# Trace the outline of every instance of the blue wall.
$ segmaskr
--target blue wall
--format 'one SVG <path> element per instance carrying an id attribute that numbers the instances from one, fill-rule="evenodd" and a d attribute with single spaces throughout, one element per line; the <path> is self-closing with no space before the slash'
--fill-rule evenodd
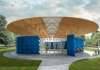
<path id="1" fill-rule="evenodd" d="M 65 47 L 67 47 L 67 55 L 71 56 L 75 56 L 75 54 L 78 50 L 79 49 L 83 49 L 84 47 L 84 40 L 83 39 L 79 37 L 75 37 L 74 35 L 68 35 L 67 37 L 67 41 L 65 43 Z"/>
<path id="2" fill-rule="evenodd" d="M 67 38 L 67 55 L 71 56 L 75 56 L 75 42 L 74 35 L 68 35 Z"/>
<path id="3" fill-rule="evenodd" d="M 17 37 L 16 46 L 16 53 L 19 54 L 39 54 L 39 37 L 37 36 L 20 36 L 22 37 Z"/>
<path id="4" fill-rule="evenodd" d="M 39 42 L 39 37 L 37 36 L 20 36 L 22 37 L 17 37 L 16 41 L 17 39 L 16 44 L 16 53 L 21 54 L 39 54 L 39 47 L 40 49 Z M 71 56 L 75 56 L 75 54 L 77 51 L 77 49 L 82 48 L 84 48 L 84 40 L 83 39 L 79 37 L 75 37 L 74 35 L 69 35 L 68 34 L 67 39 L 65 42 L 64 50 L 65 48 L 67 51 L 67 55 Z M 52 44 L 56 43 L 57 46 L 55 47 L 59 48 L 57 44 L 58 43 L 60 42 L 48 42 L 46 43 L 49 48 L 53 49 L 55 46 Z M 47 43 L 51 43 L 51 47 L 49 47 Z"/>
<path id="5" fill-rule="evenodd" d="M 84 40 L 82 38 L 78 37 L 76 37 L 75 40 L 75 46 L 76 44 L 75 48 L 77 53 L 79 50 L 79 49 L 83 49 L 84 47 Z"/>

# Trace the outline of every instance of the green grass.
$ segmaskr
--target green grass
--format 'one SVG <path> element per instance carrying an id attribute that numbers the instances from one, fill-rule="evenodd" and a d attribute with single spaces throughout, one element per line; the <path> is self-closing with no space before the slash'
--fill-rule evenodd
<path id="1" fill-rule="evenodd" d="M 96 58 L 92 59 L 87 59 L 79 60 L 75 62 L 70 65 L 69 70 L 100 70 L 100 58 Z"/>
<path id="2" fill-rule="evenodd" d="M 29 60 L 15 59 L 11 59 L 3 56 L 3 53 L 6 52 L 11 51 L 16 49 L 14 48 L 0 48 L 0 70 L 37 70 L 37 69 L 41 62 L 40 60 Z"/>

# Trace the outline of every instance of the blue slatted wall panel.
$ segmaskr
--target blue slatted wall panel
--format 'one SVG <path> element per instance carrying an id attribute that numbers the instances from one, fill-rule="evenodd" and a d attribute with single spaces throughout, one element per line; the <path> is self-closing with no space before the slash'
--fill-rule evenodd
<path id="1" fill-rule="evenodd" d="M 20 36 L 22 37 L 17 37 L 16 44 L 16 52 L 19 54 L 39 54 L 39 37 L 37 36 Z"/>
<path id="2" fill-rule="evenodd" d="M 75 56 L 75 42 L 74 35 L 68 35 L 67 38 L 67 55 L 71 56 Z"/>

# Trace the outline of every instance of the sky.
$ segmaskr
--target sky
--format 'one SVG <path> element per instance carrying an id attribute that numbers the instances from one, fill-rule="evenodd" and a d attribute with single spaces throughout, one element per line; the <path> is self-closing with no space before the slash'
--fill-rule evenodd
<path id="1" fill-rule="evenodd" d="M 0 0 L 0 14 L 6 16 L 7 20 L 9 21 L 7 22 L 12 22 L 12 21 L 24 18 L 32 17 L 37 16 L 59 16 L 74 17 L 78 17 L 88 19 L 96 22 L 99 26 L 100 29 L 100 0 Z"/>

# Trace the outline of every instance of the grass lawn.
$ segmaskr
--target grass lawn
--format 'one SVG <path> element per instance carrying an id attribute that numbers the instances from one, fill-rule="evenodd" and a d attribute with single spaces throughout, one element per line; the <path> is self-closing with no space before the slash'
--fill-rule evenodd
<path id="1" fill-rule="evenodd" d="M 92 59 L 87 59 L 79 60 L 75 62 L 70 65 L 69 70 L 100 70 L 100 58 L 96 58 Z"/>
<path id="2" fill-rule="evenodd" d="M 15 50 L 15 48 L 0 48 L 0 70 L 37 70 L 37 69 L 41 62 L 40 60 L 27 60 L 17 59 L 13 59 L 5 57 L 3 55 L 4 52 Z"/>

